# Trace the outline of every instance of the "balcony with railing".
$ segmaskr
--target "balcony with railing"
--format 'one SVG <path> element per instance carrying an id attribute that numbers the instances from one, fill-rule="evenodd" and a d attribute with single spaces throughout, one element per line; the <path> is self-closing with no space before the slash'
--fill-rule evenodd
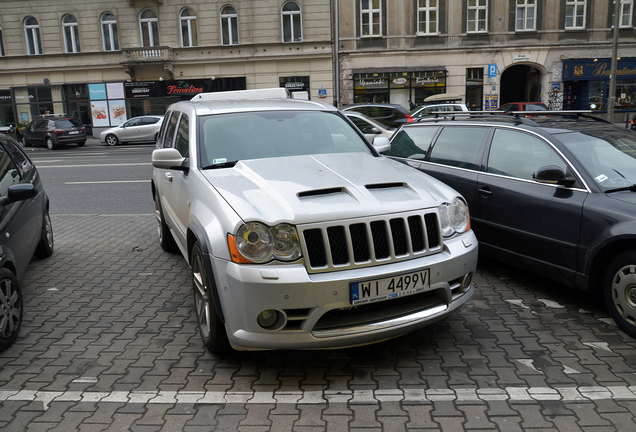
<path id="1" fill-rule="evenodd" d="M 135 79 L 135 66 L 152 65 L 162 66 L 169 74 L 172 79 L 174 60 L 173 53 L 173 48 L 166 46 L 155 46 L 151 47 L 122 48 L 123 60 L 121 64 L 126 72 L 130 75 L 133 80 Z"/>

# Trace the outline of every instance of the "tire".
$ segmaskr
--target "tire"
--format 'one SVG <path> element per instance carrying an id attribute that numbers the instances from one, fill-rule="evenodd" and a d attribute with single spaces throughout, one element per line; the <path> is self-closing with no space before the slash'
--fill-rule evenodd
<path id="1" fill-rule="evenodd" d="M 46 145 L 49 150 L 53 150 L 56 149 L 56 145 L 55 145 L 50 137 L 47 137 L 46 140 Z"/>
<path id="2" fill-rule="evenodd" d="M 87 141 L 82 141 L 84 142 L 79 142 L 77 143 L 78 147 L 82 147 L 85 146 L 86 142 Z"/>
<path id="3" fill-rule="evenodd" d="M 107 137 L 106 135 L 105 142 L 110 146 L 114 146 L 118 144 L 119 142 L 119 140 L 116 135 L 110 134 Z"/>
<path id="4" fill-rule="evenodd" d="M 22 293 L 19 282 L 15 276 L 10 270 L 4 268 L 0 270 L 0 352 L 4 351 L 12 345 L 17 338 L 21 328 L 23 316 L 23 302 Z"/>
<path id="5" fill-rule="evenodd" d="M 165 221 L 163 213 L 161 206 L 160 199 L 157 193 L 155 193 L 155 212 L 158 232 L 161 248 L 168 252 L 175 252 L 179 250 L 170 230 Z"/>
<path id="6" fill-rule="evenodd" d="M 230 346 L 224 324 L 217 315 L 216 310 L 215 298 L 213 294 L 216 290 L 216 285 L 212 276 L 207 274 L 206 267 L 204 261 L 204 256 L 198 242 L 193 247 L 190 260 L 192 273 L 193 293 L 196 313 L 197 323 L 200 335 L 205 347 L 211 352 L 215 353 L 222 352 L 229 350 Z"/>
<path id="7" fill-rule="evenodd" d="M 24 147 L 30 147 L 31 145 L 24 135 L 23 134 L 21 138 L 21 142 L 23 146 Z"/>
<path id="8" fill-rule="evenodd" d="M 610 262 L 605 276 L 604 285 L 604 293 L 606 305 L 610 314 L 620 329 L 630 336 L 636 338 L 636 250 L 629 250 L 618 255 Z"/>
<path id="9" fill-rule="evenodd" d="M 54 240 L 51 220 L 48 211 L 44 215 L 44 219 L 41 233 L 41 237 L 39 242 L 34 253 L 36 257 L 41 259 L 50 257 L 53 253 L 54 247 Z"/>

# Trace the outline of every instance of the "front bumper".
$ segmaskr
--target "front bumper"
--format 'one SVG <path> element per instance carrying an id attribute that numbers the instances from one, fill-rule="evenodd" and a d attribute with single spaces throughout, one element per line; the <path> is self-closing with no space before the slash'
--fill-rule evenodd
<path id="1" fill-rule="evenodd" d="M 470 299 L 474 291 L 470 281 L 476 270 L 478 247 L 475 235 L 471 231 L 444 242 L 442 252 L 415 259 L 377 266 L 309 275 L 303 265 L 240 265 L 219 258 L 211 257 L 228 336 L 233 348 L 239 350 L 297 349 L 318 349 L 341 348 L 368 344 L 400 336 L 444 318 L 453 312 Z M 421 269 L 430 269 L 430 291 L 365 305 L 352 306 L 350 302 L 350 282 L 393 276 Z M 256 319 L 263 310 L 276 310 L 280 318 L 274 331 L 263 329 Z"/>

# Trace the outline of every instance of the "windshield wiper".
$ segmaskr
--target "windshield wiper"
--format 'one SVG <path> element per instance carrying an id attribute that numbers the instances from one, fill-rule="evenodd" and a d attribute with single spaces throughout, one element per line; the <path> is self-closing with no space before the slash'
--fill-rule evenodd
<path id="1" fill-rule="evenodd" d="M 636 192 L 636 184 L 631 184 L 633 185 L 617 188 L 609 189 L 604 192 L 606 193 L 610 193 L 614 192 L 627 191 Z"/>
<path id="2" fill-rule="evenodd" d="M 202 168 L 203 170 L 212 169 L 225 168 L 229 168 L 234 167 L 239 161 L 237 160 L 233 160 L 235 161 L 230 161 L 219 163 L 209 165 Z"/>

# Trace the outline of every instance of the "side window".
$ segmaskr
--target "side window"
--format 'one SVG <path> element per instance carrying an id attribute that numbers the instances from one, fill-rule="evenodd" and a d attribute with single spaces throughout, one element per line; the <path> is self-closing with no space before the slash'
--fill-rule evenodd
<path id="1" fill-rule="evenodd" d="M 175 140 L 175 149 L 185 158 L 187 158 L 189 153 L 189 122 L 187 114 L 182 114 L 181 119 Z"/>
<path id="2" fill-rule="evenodd" d="M 366 121 L 362 119 L 355 117 L 349 117 L 350 120 L 359 128 L 362 133 L 374 133 L 372 125 Z"/>
<path id="3" fill-rule="evenodd" d="M 170 148 L 174 146 L 174 138 L 177 122 L 179 118 L 179 113 L 175 111 L 171 117 L 170 117 L 166 131 L 166 134 L 164 139 L 164 143 L 163 148 Z"/>
<path id="4" fill-rule="evenodd" d="M 402 129 L 392 141 L 390 151 L 386 155 L 420 160 L 424 159 L 432 141 L 439 128 L 435 126 L 429 127 L 414 127 Z"/>
<path id="5" fill-rule="evenodd" d="M 156 144 L 157 148 L 161 148 L 165 147 L 164 144 L 166 131 L 172 112 L 167 112 L 164 117 L 163 123 L 162 124 L 158 135 L 158 139 Z"/>
<path id="6" fill-rule="evenodd" d="M 155 124 L 157 123 L 159 119 L 154 117 L 143 117 L 142 122 L 145 125 Z"/>
<path id="7" fill-rule="evenodd" d="M 542 140 L 526 133 L 511 130 L 499 129 L 495 131 L 489 153 L 487 172 L 504 175 L 527 180 L 532 180 L 532 175 L 540 168 L 549 165 L 555 165 L 560 167 L 567 173 L 567 165 L 550 145 Z"/>
<path id="8" fill-rule="evenodd" d="M 445 127 L 436 141 L 431 151 L 429 161 L 451 166 L 469 169 L 476 169 L 477 165 L 477 158 L 483 141 L 489 129 L 485 127 Z"/>
<path id="9" fill-rule="evenodd" d="M 3 146 L 0 146 L 0 197 L 7 197 L 9 187 L 16 184 L 19 184 L 21 178 L 17 167 Z"/>
<path id="10" fill-rule="evenodd" d="M 8 140 L 4 145 L 11 156 L 17 165 L 20 172 L 23 178 L 27 177 L 31 172 L 33 170 L 33 166 L 29 160 L 16 144 Z"/>

